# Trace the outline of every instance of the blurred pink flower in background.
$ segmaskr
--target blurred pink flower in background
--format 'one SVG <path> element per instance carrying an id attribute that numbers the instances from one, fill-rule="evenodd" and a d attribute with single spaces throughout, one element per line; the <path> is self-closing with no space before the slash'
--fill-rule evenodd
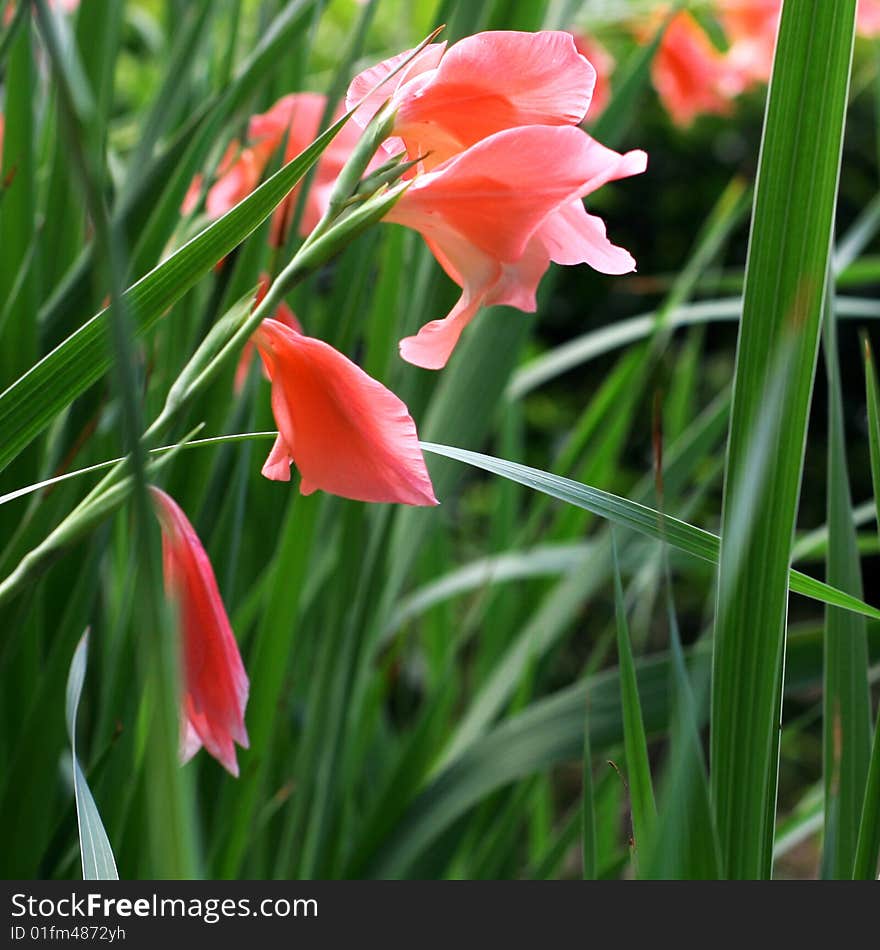
<path id="1" fill-rule="evenodd" d="M 424 168 L 429 170 L 493 134 L 508 129 L 530 125 L 559 126 L 580 124 L 587 112 L 596 78 L 594 67 L 577 51 L 572 35 L 564 31 L 521 32 L 497 31 L 468 36 L 446 50 L 444 43 L 427 47 L 400 75 L 368 96 L 373 87 L 392 71 L 409 53 L 399 54 L 361 73 L 351 83 L 346 100 L 349 108 L 364 102 L 353 118 L 363 126 L 389 95 L 396 112 L 393 134 L 402 140 L 410 158 L 425 155 Z"/>
<path id="2" fill-rule="evenodd" d="M 271 154 L 287 139 L 282 162 L 287 163 L 311 144 L 317 138 L 327 101 L 325 95 L 313 93 L 299 93 L 285 96 L 279 100 L 265 113 L 252 116 L 248 129 L 248 140 Z M 349 121 L 334 138 L 317 163 L 306 200 L 299 230 L 300 236 L 308 236 L 325 212 L 333 184 L 361 135 L 360 127 Z M 283 246 L 302 186 L 298 185 L 275 211 L 272 221 L 270 242 L 274 247 Z M 334 121 L 342 115 L 344 110 L 341 104 L 332 116 Z"/>
<path id="3" fill-rule="evenodd" d="M 448 317 L 425 324 L 416 336 L 401 341 L 401 355 L 410 363 L 435 370 L 445 365 L 463 330 L 483 305 L 506 304 L 528 312 L 536 310 L 535 291 L 551 260 L 565 264 L 585 262 L 603 273 L 619 274 L 632 271 L 636 265 L 630 254 L 607 240 L 604 223 L 586 212 L 580 199 L 607 182 L 643 172 L 648 161 L 644 152 L 636 151 L 621 155 L 603 146 L 575 127 L 529 126 L 496 133 L 432 170 L 416 178 L 385 219 L 418 230 L 445 271 L 464 291 Z"/>
<path id="4" fill-rule="evenodd" d="M 80 4 L 80 0 L 48 0 L 48 4 L 50 8 L 59 10 L 64 13 L 71 13 L 76 11 Z M 0 3 L 3 7 L 2 21 L 4 26 L 9 25 L 13 18 L 17 7 L 15 0 L 9 0 L 4 4 Z"/>
<path id="5" fill-rule="evenodd" d="M 871 38 L 880 35 L 880 0 L 858 0 L 857 23 L 857 31 L 862 35 Z"/>
<path id="6" fill-rule="evenodd" d="M 249 742 L 244 720 L 249 684 L 208 556 L 186 515 L 173 499 L 159 488 L 151 487 L 151 493 L 162 530 L 163 561 L 166 592 L 178 607 L 182 639 L 183 711 L 182 759 L 185 763 L 202 746 L 234 776 L 239 775 L 234 743 L 247 749 Z"/>
<path id="7" fill-rule="evenodd" d="M 188 216 L 195 211 L 199 203 L 204 183 L 204 177 L 202 173 L 197 173 L 192 180 L 181 204 L 180 211 L 181 215 Z"/>
<path id="8" fill-rule="evenodd" d="M 240 148 L 239 140 L 233 140 L 228 147 L 217 168 L 217 181 L 209 190 L 206 197 L 206 211 L 210 219 L 219 218 L 246 197 L 258 186 L 265 166 L 271 154 L 271 150 L 264 147 L 250 148 Z"/>
<path id="9" fill-rule="evenodd" d="M 247 379 L 253 354 L 254 344 L 250 339 L 243 348 L 236 371 L 234 379 L 234 390 L 237 395 L 241 392 Z M 304 332 L 300 322 L 285 301 L 281 301 L 273 314 L 273 318 L 300 333 Z M 256 309 L 265 297 L 271 284 L 271 279 L 267 273 L 261 273 L 258 288 L 254 301 L 253 309 Z"/>
<path id="10" fill-rule="evenodd" d="M 289 481 L 291 463 L 295 464 L 301 475 L 300 489 L 305 496 L 319 489 L 348 498 L 371 502 L 395 502 L 419 506 L 437 504 L 414 424 L 404 402 L 327 343 L 302 334 L 275 319 L 264 320 L 253 336 L 272 384 L 272 408 L 279 434 L 262 471 L 268 479 Z"/>
<path id="11" fill-rule="evenodd" d="M 724 0 L 718 4 L 718 15 L 729 43 L 727 59 L 741 83 L 741 92 L 754 84 L 766 83 L 770 78 L 782 0 Z"/>
<path id="12" fill-rule="evenodd" d="M 611 97 L 611 89 L 610 78 L 616 65 L 614 57 L 595 39 L 582 34 L 573 34 L 577 51 L 586 58 L 595 69 L 596 77 L 588 112 L 586 119 L 591 122 L 595 121 L 605 109 Z"/>
<path id="13" fill-rule="evenodd" d="M 686 127 L 699 115 L 704 113 L 727 114 L 731 108 L 731 99 L 741 90 L 742 84 L 727 57 L 715 47 L 703 29 L 689 12 L 681 11 L 673 16 L 667 25 L 651 65 L 652 80 L 661 101 L 675 123 Z"/>
<path id="14" fill-rule="evenodd" d="M 206 212 L 210 219 L 219 218 L 251 193 L 259 184 L 273 155 L 286 140 L 282 162 L 287 163 L 311 144 L 318 135 L 326 104 L 326 96 L 314 93 L 298 93 L 282 97 L 266 112 L 252 116 L 249 122 L 246 144 L 243 148 L 237 140 L 231 142 L 217 168 L 217 179 L 208 192 L 206 199 Z M 339 132 L 317 162 L 307 196 L 298 232 L 304 237 L 311 232 L 325 211 L 333 184 L 360 136 L 361 129 L 349 121 Z M 270 245 L 283 246 L 301 189 L 301 184 L 296 186 L 274 212 L 270 232 Z M 195 209 L 202 186 L 202 177 L 198 174 L 191 183 L 181 210 L 185 215 Z M 333 118 L 341 117 L 341 106 Z"/>

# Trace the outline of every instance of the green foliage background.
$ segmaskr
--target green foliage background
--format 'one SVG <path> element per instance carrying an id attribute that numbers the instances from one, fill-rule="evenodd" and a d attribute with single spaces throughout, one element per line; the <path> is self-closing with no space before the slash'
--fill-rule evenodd
<path id="1" fill-rule="evenodd" d="M 880 644 L 876 509 L 880 429 L 867 412 L 865 352 L 879 314 L 877 46 L 858 38 L 850 77 L 852 1 L 787 0 L 767 123 L 763 90 L 739 101 L 731 117 L 703 117 L 688 131 L 673 128 L 649 87 L 650 47 L 636 47 L 627 23 L 651 4 L 515 0 L 337 0 L 85 1 L 74 18 L 22 11 L 0 34 L 1 108 L 6 118 L 0 222 L 0 807 L 4 877 L 72 877 L 81 873 L 65 685 L 84 675 L 75 748 L 122 877 L 557 877 L 876 876 L 880 807 L 875 685 Z M 395 341 L 448 310 L 458 293 L 413 232 L 379 224 L 301 282 L 287 297 L 307 331 L 335 345 L 401 396 L 417 421 L 441 506 L 431 511 L 364 505 L 261 479 L 266 440 L 223 438 L 273 429 L 266 382 L 254 371 L 241 398 L 232 397 L 234 362 L 187 402 L 157 443 L 139 440 L 208 329 L 295 249 L 271 256 L 267 216 L 308 163 L 287 170 L 140 286 L 132 286 L 205 225 L 182 223 L 177 209 L 195 172 L 214 169 L 228 141 L 284 93 L 309 89 L 339 97 L 358 68 L 415 44 L 442 22 L 449 41 L 482 29 L 576 28 L 596 34 L 617 58 L 611 105 L 590 130 L 608 146 L 648 150 L 649 172 L 601 190 L 590 207 L 639 261 L 639 274 L 610 279 L 585 267 L 552 270 L 542 284 L 537 317 L 498 307 L 480 315 L 444 372 L 426 373 L 398 360 Z M 157 528 L 139 503 L 147 477 L 177 498 L 207 546 L 252 683 L 247 719 L 251 742 L 236 782 L 204 753 L 182 770 L 176 762 L 176 634 L 161 592 Z M 127 489 L 74 532 L 66 520 L 103 476 L 95 472 L 12 498 L 23 487 L 124 455 L 140 445 Z M 813 337 L 785 343 L 790 286 L 823 286 L 830 255 L 832 278 L 810 301 Z M 771 734 L 781 689 L 783 731 L 759 764 L 753 750 Z M 106 296 L 133 287 L 101 322 L 86 326 Z M 151 457 L 143 449 L 189 440 L 206 442 Z M 835 195 L 843 104 L 847 106 L 839 194 Z M 832 255 L 820 206 L 836 212 Z M 826 334 L 812 387 L 821 315 Z"/>

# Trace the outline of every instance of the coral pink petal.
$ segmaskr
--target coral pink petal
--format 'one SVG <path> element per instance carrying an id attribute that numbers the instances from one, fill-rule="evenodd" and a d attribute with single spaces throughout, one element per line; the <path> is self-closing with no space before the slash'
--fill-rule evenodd
<path id="1" fill-rule="evenodd" d="M 356 500 L 424 505 L 437 504 L 419 443 L 415 425 L 404 404 L 392 393 L 327 343 L 298 333 L 276 320 L 265 320 L 254 336 L 264 361 L 271 366 L 273 412 L 281 435 L 270 456 L 274 472 L 280 464 L 281 442 L 302 476 L 302 490 L 306 493 L 319 489 Z"/>
<path id="2" fill-rule="evenodd" d="M 464 329 L 476 314 L 503 275 L 503 265 L 471 245 L 468 241 L 451 229 L 439 227 L 436 231 L 423 222 L 422 234 L 435 257 L 449 276 L 462 287 L 462 295 L 450 313 L 444 319 L 432 321 L 422 327 L 417 335 L 400 341 L 400 352 L 403 359 L 412 364 L 428 369 L 440 369 L 445 366 Z"/>
<path id="3" fill-rule="evenodd" d="M 616 64 L 614 57 L 594 38 L 579 34 L 574 34 L 575 45 L 578 51 L 594 68 L 596 72 L 596 79 L 588 112 L 587 117 L 591 122 L 595 121 L 605 109 L 611 97 L 610 79 Z"/>
<path id="4" fill-rule="evenodd" d="M 437 370 L 445 366 L 465 327 L 476 315 L 482 303 L 482 296 L 473 296 L 465 290 L 456 305 L 446 318 L 432 321 L 424 325 L 415 336 L 405 338 L 399 343 L 401 357 L 406 361 L 421 368 Z"/>
<path id="5" fill-rule="evenodd" d="M 183 721 L 183 733 L 181 741 L 181 746 L 179 755 L 181 764 L 186 764 L 202 746 L 201 739 L 189 719 Z"/>
<path id="6" fill-rule="evenodd" d="M 279 434 L 275 441 L 268 457 L 261 470 L 261 474 L 268 479 L 279 481 L 290 481 L 290 474 L 291 456 L 282 436 Z"/>
<path id="7" fill-rule="evenodd" d="M 397 130 L 406 139 L 409 130 L 431 148 L 433 130 L 443 131 L 439 148 L 448 148 L 449 139 L 465 148 L 494 133 L 517 126 L 536 125 L 576 125 L 582 120 L 588 109 L 595 81 L 595 68 L 577 51 L 572 35 L 564 31 L 521 32 L 499 31 L 480 33 L 462 40 L 449 49 L 434 73 L 410 96 L 401 88 Z"/>
<path id="8" fill-rule="evenodd" d="M 604 184 L 645 172 L 647 165 L 647 154 L 641 150 L 634 150 L 621 154 L 603 145 L 587 135 L 588 144 L 583 153 L 580 169 L 585 179 L 580 192 L 581 197 L 591 194 Z"/>
<path id="9" fill-rule="evenodd" d="M 416 178 L 386 218 L 424 232 L 440 222 L 486 254 L 500 260 L 515 261 L 524 251 L 528 240 L 543 220 L 557 207 L 593 189 L 593 183 L 616 175 L 603 171 L 597 157 L 596 143 L 577 127 L 530 126 L 498 132 L 430 172 Z"/>
<path id="10" fill-rule="evenodd" d="M 151 491 L 162 528 L 164 573 L 167 592 L 178 603 L 183 641 L 183 674 L 184 682 L 183 713 L 186 723 L 182 752 L 186 754 L 195 750 L 195 740 L 190 734 L 190 729 L 209 753 L 234 775 L 238 776 L 235 743 L 247 748 L 248 738 L 244 722 L 244 712 L 248 695 L 248 680 L 217 586 L 212 567 L 197 535 L 183 512 L 169 495 L 153 487 Z"/>
<path id="11" fill-rule="evenodd" d="M 346 95 L 345 104 L 348 111 L 358 107 L 352 119 L 363 129 L 376 113 L 401 85 L 426 71 L 434 69 L 439 63 L 447 45 L 445 41 L 429 45 L 416 56 L 401 72 L 389 79 L 390 75 L 413 53 L 412 49 L 405 51 L 363 71 L 354 78 L 350 84 Z"/>
<path id="12" fill-rule="evenodd" d="M 537 308 L 536 294 L 538 286 L 550 263 L 550 257 L 543 243 L 537 236 L 532 236 L 523 255 L 515 262 L 502 264 L 501 274 L 484 301 L 484 305 L 507 305 L 525 312 L 534 312 Z M 542 233 L 540 228 L 537 234 Z"/>
<path id="13" fill-rule="evenodd" d="M 242 349 L 234 379 L 234 393 L 240 394 L 246 382 L 253 356 L 254 344 L 250 339 Z M 274 312 L 274 318 L 285 324 L 298 332 L 303 333 L 301 324 L 287 303 L 283 299 Z M 271 279 L 268 273 L 263 272 L 260 276 L 252 310 L 257 308 L 265 297 L 271 284 Z M 264 375 L 269 378 L 267 368 L 264 363 L 263 368 Z"/>
<path id="14" fill-rule="evenodd" d="M 646 154 L 636 151 L 622 155 L 603 146 L 575 127 L 528 126 L 496 133 L 434 169 L 416 178 L 386 218 L 420 231 L 443 269 L 464 289 L 461 299 L 446 320 L 432 322 L 400 345 L 403 359 L 430 369 L 444 366 L 463 329 L 481 305 L 505 304 L 529 311 L 536 309 L 536 287 L 552 258 L 563 263 L 587 262 L 604 273 L 624 273 L 634 269 L 633 257 L 608 241 L 602 221 L 587 214 L 579 198 L 607 182 L 645 170 Z"/>
<path id="15" fill-rule="evenodd" d="M 612 244 L 607 238 L 605 226 L 601 219 L 588 214 L 580 200 L 576 200 L 555 211 L 542 225 L 537 235 L 544 245 L 551 260 L 564 265 L 587 263 L 601 273 L 617 275 L 632 272 L 635 268 L 635 262 L 629 252 Z"/>
<path id="16" fill-rule="evenodd" d="M 731 69 L 734 95 L 738 94 L 753 84 L 766 82 L 771 75 L 775 44 L 781 6 L 781 0 L 727 0 L 717 11 L 730 44 L 726 60 Z"/>

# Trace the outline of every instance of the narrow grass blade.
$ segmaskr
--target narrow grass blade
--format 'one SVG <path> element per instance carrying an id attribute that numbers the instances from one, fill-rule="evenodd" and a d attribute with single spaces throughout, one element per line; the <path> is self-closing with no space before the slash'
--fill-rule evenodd
<path id="1" fill-rule="evenodd" d="M 534 703 L 471 745 L 426 786 L 361 873 L 366 876 L 397 877 L 404 875 L 412 862 L 450 823 L 496 788 L 569 758 L 580 758 L 583 750 L 584 702 L 589 697 L 590 741 L 594 755 L 606 753 L 623 739 L 619 677 L 616 670 L 601 673 L 564 691 Z M 664 727 L 668 713 L 667 698 L 668 667 L 664 659 L 640 661 L 638 685 L 645 729 L 652 734 Z M 703 656 L 701 661 L 707 669 L 709 657 Z"/>
<path id="2" fill-rule="evenodd" d="M 76 722 L 78 707 L 87 666 L 88 636 L 87 630 L 80 640 L 71 662 L 66 691 L 66 723 L 71 746 L 71 755 L 82 868 L 84 880 L 118 880 L 118 874 L 112 849 L 95 802 L 78 760 L 76 750 Z"/>
<path id="3" fill-rule="evenodd" d="M 590 740 L 589 701 L 585 705 L 585 716 L 582 763 L 581 824 L 581 844 L 582 878 L 586 880 L 595 880 L 598 873 L 596 810 L 593 785 L 592 760 L 592 749 Z"/>
<path id="4" fill-rule="evenodd" d="M 712 697 L 711 782 L 726 877 L 767 878 L 771 872 L 778 761 L 778 740 L 791 549 L 829 260 L 853 42 L 855 2 L 850 0 L 831 5 L 821 0 L 783 3 L 783 8 L 765 121 L 746 274 L 728 449 L 719 562 Z M 774 444 L 759 479 L 754 470 L 756 445 L 767 434 Z"/>
<path id="5" fill-rule="evenodd" d="M 855 859 L 853 877 L 864 880 L 876 878 L 880 851 L 880 715 L 874 726 L 873 744 L 861 813 Z M 871 466 L 878 532 L 880 530 L 880 399 L 874 362 L 868 340 L 864 339 L 869 441 Z"/>
<path id="6" fill-rule="evenodd" d="M 615 599 L 615 613 L 620 677 L 626 771 L 631 803 L 633 834 L 633 846 L 637 856 L 649 851 L 653 842 L 657 820 L 657 813 L 650 768 L 645 731 L 625 607 L 615 540 L 612 532 L 612 553 Z"/>
<path id="7" fill-rule="evenodd" d="M 583 754 L 584 704 L 589 697 L 590 744 L 594 755 L 606 754 L 623 741 L 619 671 L 610 670 L 594 675 L 548 697 L 536 701 L 477 740 L 430 781 L 414 799 L 384 841 L 363 862 L 348 868 L 346 877 L 401 877 L 408 873 L 416 860 L 465 812 L 495 790 L 515 780 L 568 760 L 579 760 Z M 646 733 L 651 736 L 667 728 L 671 711 L 669 688 L 671 670 L 669 657 L 664 655 L 637 660 L 638 687 Z M 791 640 L 788 690 L 815 689 L 821 680 L 821 641 L 819 635 Z M 688 676 L 695 681 L 709 677 L 711 661 L 708 650 L 698 647 L 690 651 L 687 661 Z"/>
<path id="8" fill-rule="evenodd" d="M 248 725 L 252 750 L 242 753 L 242 775 L 238 787 L 230 792 L 230 800 L 224 803 L 235 817 L 218 865 L 223 876 L 235 877 L 245 856 L 252 820 L 269 773 L 271 740 L 290 658 L 297 641 L 295 630 L 316 527 L 319 499 L 304 496 L 291 500 L 274 558 L 264 612 L 252 647 L 251 677 L 262 684 L 260 691 L 253 696 L 248 714 Z"/>
<path id="9" fill-rule="evenodd" d="M 643 867 L 642 876 L 655 879 L 715 880 L 721 875 L 718 837 L 711 804 L 709 785 L 700 732 L 708 708 L 709 676 L 692 683 L 681 641 L 673 594 L 668 549 L 664 546 L 662 553 L 665 582 L 669 636 L 671 677 L 670 689 L 672 694 L 669 736 L 669 756 L 662 782 L 659 829 L 649 859 Z"/>
<path id="10" fill-rule="evenodd" d="M 609 352 L 650 336 L 655 331 L 660 311 L 652 311 L 604 326 L 568 341 L 522 364 L 513 375 L 506 393 L 508 399 L 520 398 L 549 381 Z M 736 297 L 699 302 L 677 306 L 664 317 L 666 327 L 670 329 L 719 321 L 738 321 L 742 313 L 742 298 Z M 838 319 L 880 319 L 880 302 L 855 297 L 839 296 L 835 299 Z"/>
<path id="11" fill-rule="evenodd" d="M 823 734 L 824 758 L 825 846 L 822 865 L 824 876 L 847 880 L 852 877 L 870 754 L 870 699 L 868 677 L 868 655 L 865 618 L 830 606 L 826 611 Z M 828 547 L 826 575 L 828 582 L 857 596 L 862 596 L 860 563 L 848 475 L 841 380 L 833 306 L 829 299 L 824 320 L 823 338 L 829 390 L 828 478 L 827 489 Z"/>
<path id="12" fill-rule="evenodd" d="M 532 468 L 471 451 L 432 443 L 422 442 L 424 451 L 445 456 L 502 476 L 566 502 L 586 509 L 601 517 L 659 540 L 665 539 L 671 545 L 694 556 L 714 563 L 718 561 L 719 543 L 718 536 L 651 508 L 610 493 Z M 790 590 L 822 602 L 857 612 L 874 619 L 880 619 L 880 611 L 856 598 L 793 569 L 789 575 Z"/>

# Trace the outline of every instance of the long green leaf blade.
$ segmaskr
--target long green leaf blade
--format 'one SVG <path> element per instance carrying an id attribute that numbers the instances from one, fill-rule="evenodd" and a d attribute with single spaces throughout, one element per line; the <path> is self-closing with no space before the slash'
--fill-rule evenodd
<path id="1" fill-rule="evenodd" d="M 71 754 L 82 867 L 84 880 L 118 880 L 118 874 L 112 849 L 97 807 L 79 763 L 76 752 L 76 717 L 87 666 L 88 636 L 87 630 L 80 639 L 71 662 L 66 691 L 66 724 L 71 746 Z"/>
<path id="2" fill-rule="evenodd" d="M 824 763 L 825 851 L 823 855 L 823 875 L 839 879 L 849 879 L 852 875 L 870 753 L 870 705 L 867 638 L 864 618 L 830 606 L 826 611 L 824 709 Z M 828 484 L 827 488 L 828 530 L 827 581 L 858 596 L 862 593 L 860 563 L 847 466 L 842 393 L 835 316 L 829 294 L 824 326 L 824 343 L 829 390 Z"/>
<path id="3" fill-rule="evenodd" d="M 777 781 L 778 739 L 791 550 L 831 242 L 852 51 L 855 0 L 829 4 L 823 0 L 784 2 L 767 108 L 748 257 L 728 447 L 719 563 L 712 693 L 711 782 L 726 877 L 763 878 L 770 876 Z"/>
<path id="4" fill-rule="evenodd" d="M 644 853 L 653 843 L 657 819 L 657 811 L 651 776 L 646 737 L 624 601 L 615 541 L 612 534 L 612 556 L 614 572 L 615 612 L 619 662 L 625 757 L 632 812 L 634 847 L 637 855 Z"/>
<path id="5" fill-rule="evenodd" d="M 853 875 L 854 879 L 873 880 L 877 875 L 878 857 L 880 853 L 880 716 L 874 726 L 873 743 L 861 814 Z M 878 530 L 880 530 L 880 399 L 875 368 L 870 347 L 866 339 L 864 340 L 870 459 Z"/>
<path id="6" fill-rule="evenodd" d="M 579 506 L 603 518 L 659 540 L 665 540 L 674 547 L 701 559 L 717 563 L 719 550 L 718 536 L 651 508 L 628 500 L 614 494 L 536 469 L 479 453 L 444 445 L 422 442 L 422 448 L 431 453 L 445 456 L 512 480 L 565 502 Z M 793 569 L 789 573 L 790 590 L 821 602 L 857 612 L 874 619 L 880 619 L 880 611 L 858 599 Z"/>

